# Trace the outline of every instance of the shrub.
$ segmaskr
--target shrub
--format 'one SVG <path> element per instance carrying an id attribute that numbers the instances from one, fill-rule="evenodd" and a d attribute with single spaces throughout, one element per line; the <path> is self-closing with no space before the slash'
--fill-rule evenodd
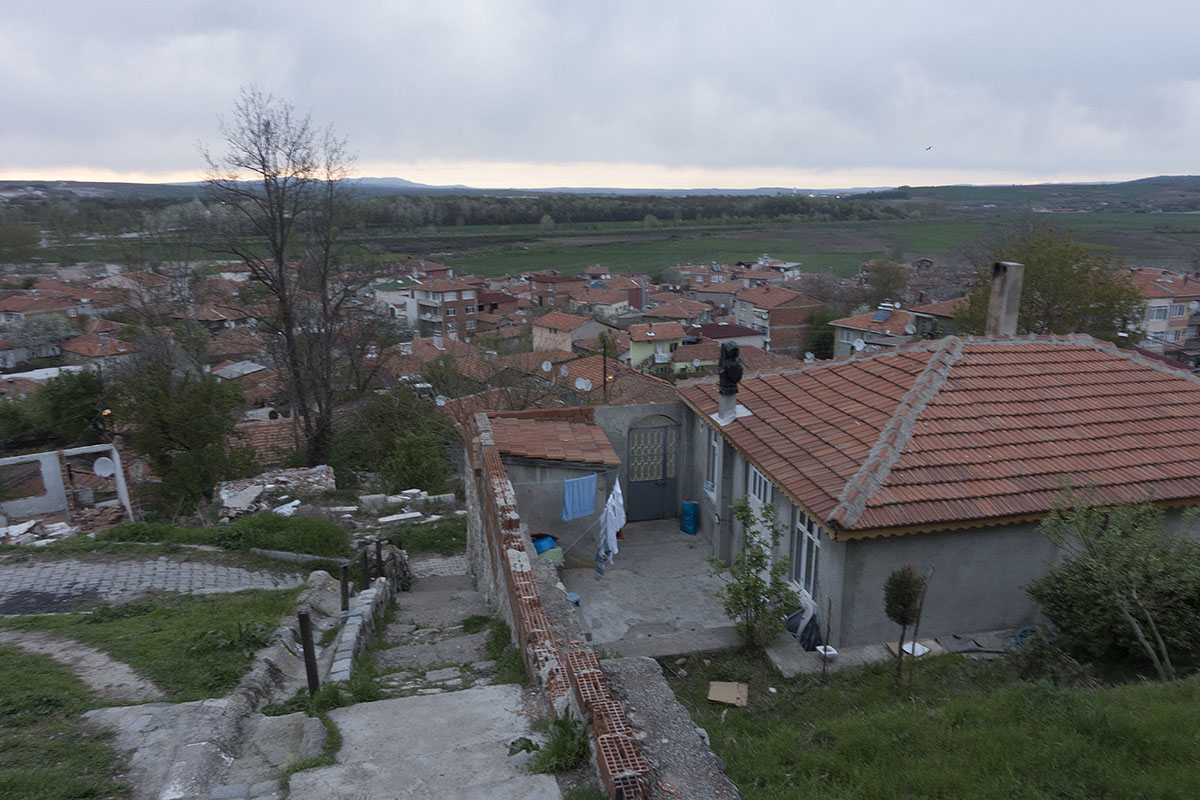
<path id="1" fill-rule="evenodd" d="M 717 593 L 728 616 L 736 620 L 737 630 L 747 644 L 753 646 L 766 646 L 785 628 L 784 616 L 796 608 L 800 601 L 798 593 L 791 589 L 788 579 L 791 564 L 787 558 L 772 558 L 772 552 L 777 549 L 782 537 L 782 528 L 775 518 L 775 505 L 766 503 L 757 513 L 747 498 L 743 496 L 730 507 L 735 517 L 743 525 L 743 551 L 734 556 L 730 566 L 715 560 L 712 573 L 721 578 L 728 570 L 729 576 Z"/>
<path id="2" fill-rule="evenodd" d="M 327 521 L 300 517 L 286 517 L 268 512 L 241 518 L 221 533 L 229 543 L 237 541 L 236 549 L 259 548 L 334 557 L 348 557 L 354 555 L 347 534 L 337 526 Z"/>
<path id="3" fill-rule="evenodd" d="M 1167 530 L 1163 512 L 1147 501 L 1116 506 L 1093 507 L 1088 496 L 1077 498 L 1068 491 L 1040 526 L 1043 533 L 1067 553 L 1064 561 L 1026 589 L 1057 629 L 1060 643 L 1072 656 L 1100 662 L 1149 661 L 1163 680 L 1174 677 L 1173 661 L 1200 659 L 1200 544 L 1180 531 Z"/>

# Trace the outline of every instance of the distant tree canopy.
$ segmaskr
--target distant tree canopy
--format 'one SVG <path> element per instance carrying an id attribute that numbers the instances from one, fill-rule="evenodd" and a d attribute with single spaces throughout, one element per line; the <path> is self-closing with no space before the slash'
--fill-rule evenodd
<path id="1" fill-rule="evenodd" d="M 104 387 L 99 376 L 89 371 L 63 373 L 49 380 L 32 394 L 24 399 L 0 403 L 0 449 L 15 451 L 34 451 L 92 444 L 100 440 Z"/>
<path id="2" fill-rule="evenodd" d="M 1106 254 L 1092 250 L 1073 240 L 1069 232 L 1050 228 L 1015 234 L 977 264 L 977 285 L 970 295 L 970 303 L 954 316 L 959 332 L 980 335 L 985 331 L 991 287 L 991 264 L 996 261 L 1010 261 L 1025 264 L 1017 333 L 1055 334 L 1084 333 L 1103 340 L 1116 341 L 1117 335 L 1126 325 L 1135 326 L 1142 313 L 1143 297 L 1122 270 L 1122 266 Z"/>

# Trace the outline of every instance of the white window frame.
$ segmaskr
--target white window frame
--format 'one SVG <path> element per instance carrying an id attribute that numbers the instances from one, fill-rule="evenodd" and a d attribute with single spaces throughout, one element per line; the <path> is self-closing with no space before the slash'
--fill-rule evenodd
<path id="1" fill-rule="evenodd" d="M 847 328 L 840 328 L 839 341 L 845 344 L 852 344 L 855 337 L 855 331 Z"/>
<path id="2" fill-rule="evenodd" d="M 457 332 L 457 327 L 455 322 L 446 322 L 446 332 Z"/>
<path id="3" fill-rule="evenodd" d="M 707 427 L 708 447 L 704 489 L 715 504 L 717 495 L 721 472 L 721 459 L 723 439 L 714 427 Z"/>
<path id="4" fill-rule="evenodd" d="M 467 320 L 465 324 L 466 330 L 476 330 L 476 320 Z"/>
<path id="5" fill-rule="evenodd" d="M 1166 320 L 1168 315 L 1168 308 L 1165 304 L 1158 306 L 1152 306 L 1147 309 L 1147 320 L 1152 321 L 1159 321 Z"/>
<path id="6" fill-rule="evenodd" d="M 1181 341 L 1182 335 L 1182 331 L 1178 329 L 1167 331 L 1166 338 L 1166 342 L 1176 343 Z"/>
<path id="7" fill-rule="evenodd" d="M 447 306 L 444 310 L 445 316 L 450 317 L 456 316 L 457 311 L 455 307 L 451 306 Z"/>
<path id="8" fill-rule="evenodd" d="M 789 579 L 794 588 L 810 599 L 814 600 L 820 559 L 820 536 L 821 528 L 815 519 L 802 510 L 797 508 L 795 512 L 794 521 L 791 532 L 789 554 L 791 565 Z"/>
<path id="9" fill-rule="evenodd" d="M 1169 313 L 1169 317 L 1174 318 L 1184 317 L 1185 311 L 1185 305 L 1181 303 L 1177 304 L 1171 304 Z"/>
<path id="10" fill-rule="evenodd" d="M 752 502 L 760 505 L 766 505 L 774 502 L 773 498 L 774 488 L 769 479 L 753 465 L 748 464 L 747 481 L 747 494 Z"/>

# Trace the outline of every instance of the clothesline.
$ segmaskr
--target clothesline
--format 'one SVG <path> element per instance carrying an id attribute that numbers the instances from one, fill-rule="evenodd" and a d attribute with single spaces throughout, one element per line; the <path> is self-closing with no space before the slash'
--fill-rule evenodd
<path id="1" fill-rule="evenodd" d="M 541 480 L 537 481 L 530 481 L 514 482 L 510 481 L 510 485 L 514 486 L 529 485 L 544 485 L 549 482 L 545 480 Z M 602 472 L 594 473 L 599 477 L 619 472 L 619 469 L 612 469 Z"/>

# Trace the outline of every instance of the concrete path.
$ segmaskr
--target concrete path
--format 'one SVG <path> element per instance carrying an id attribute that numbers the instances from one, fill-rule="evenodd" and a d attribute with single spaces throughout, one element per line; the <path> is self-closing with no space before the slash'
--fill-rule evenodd
<path id="1" fill-rule="evenodd" d="M 249 589 L 284 589 L 301 585 L 305 581 L 302 574 L 279 575 L 202 562 L 175 561 L 160 557 L 149 561 L 95 562 L 60 560 L 18 565 L 0 565 L 0 615 L 22 615 L 68 611 L 79 602 L 113 601 L 151 589 L 197 594 L 234 592 Z"/>
<path id="2" fill-rule="evenodd" d="M 561 793 L 553 776 L 528 774 L 521 769 L 526 754 L 510 757 L 507 749 L 512 739 L 530 734 L 529 719 L 525 712 L 522 687 L 514 685 L 491 685 L 431 696 L 412 696 L 355 705 L 329 712 L 342 737 L 337 765 L 298 773 L 290 777 L 290 800 L 428 800 L 432 798 L 453 798 L 457 800 L 561 800 Z"/>
<path id="3" fill-rule="evenodd" d="M 47 655 L 66 665 L 103 699 L 118 702 L 155 700 L 163 696 L 161 690 L 150 681 L 140 676 L 127 664 L 115 660 L 106 654 L 89 646 L 38 631 L 20 631 L 0 629 L 0 644 L 13 645 L 27 651 Z"/>
<path id="4" fill-rule="evenodd" d="M 582 616 L 590 631 L 592 646 L 627 656 L 666 656 L 740 646 L 733 622 L 727 618 L 716 592 L 723 582 L 710 574 L 708 559 L 712 549 L 697 537 L 679 532 L 676 520 L 655 520 L 627 525 L 613 564 L 607 566 L 604 576 L 597 582 L 594 565 L 564 570 L 562 579 L 567 589 L 580 595 Z"/>

